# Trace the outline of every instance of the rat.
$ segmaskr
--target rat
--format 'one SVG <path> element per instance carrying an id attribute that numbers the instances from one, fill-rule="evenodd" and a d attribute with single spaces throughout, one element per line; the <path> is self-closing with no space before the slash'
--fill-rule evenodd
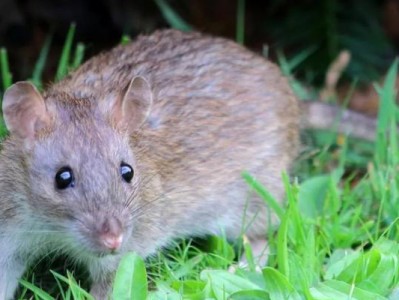
<path id="1" fill-rule="evenodd" d="M 249 240 L 264 240 L 268 226 L 276 223 L 276 217 L 259 196 L 254 195 L 242 178 L 242 172 L 247 171 L 265 186 L 280 203 L 285 198 L 281 174 L 288 171 L 298 152 L 301 122 L 299 102 L 291 90 L 288 80 L 275 64 L 229 40 L 196 32 L 185 32 L 169 29 L 140 36 L 134 41 L 93 57 L 61 81 L 52 84 L 41 94 L 30 82 L 18 82 L 8 88 L 3 97 L 4 120 L 10 134 L 3 142 L 0 157 L 0 299 L 12 299 L 20 278 L 27 266 L 44 254 L 65 253 L 86 267 L 93 283 L 90 292 L 98 300 L 107 299 L 110 295 L 113 277 L 121 257 L 128 251 L 135 251 L 144 258 L 167 246 L 175 238 L 224 233 L 229 238 L 237 238 L 245 229 Z"/>

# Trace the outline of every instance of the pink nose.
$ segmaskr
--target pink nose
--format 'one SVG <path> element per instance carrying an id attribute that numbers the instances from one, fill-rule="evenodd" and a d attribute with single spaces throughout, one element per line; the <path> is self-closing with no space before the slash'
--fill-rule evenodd
<path id="1" fill-rule="evenodd" d="M 123 235 L 121 234 L 117 235 L 109 234 L 104 234 L 100 237 L 100 241 L 103 245 L 104 246 L 110 250 L 114 251 L 119 249 L 121 246 L 123 239 Z"/>
<path id="2" fill-rule="evenodd" d="M 107 217 L 98 228 L 99 232 L 99 240 L 100 244 L 109 250 L 113 251 L 117 250 L 121 247 L 123 240 L 123 230 L 121 222 L 117 219 L 113 217 Z"/>

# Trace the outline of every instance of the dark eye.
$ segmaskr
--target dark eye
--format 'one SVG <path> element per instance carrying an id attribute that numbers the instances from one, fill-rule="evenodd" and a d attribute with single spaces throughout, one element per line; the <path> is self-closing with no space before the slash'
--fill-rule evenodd
<path id="1" fill-rule="evenodd" d="M 125 181 L 129 183 L 132 179 L 134 175 L 134 173 L 133 169 L 129 164 L 122 162 L 120 166 L 120 172 L 122 177 Z"/>
<path id="2" fill-rule="evenodd" d="M 59 189 L 65 189 L 69 187 L 73 187 L 74 185 L 74 177 L 72 169 L 69 167 L 65 166 L 65 167 L 60 168 L 56 174 L 55 179 L 56 187 Z"/>

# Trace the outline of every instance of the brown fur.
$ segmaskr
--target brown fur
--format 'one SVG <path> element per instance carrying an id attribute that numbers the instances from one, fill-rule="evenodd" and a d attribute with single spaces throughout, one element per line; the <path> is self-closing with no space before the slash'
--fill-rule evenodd
<path id="1" fill-rule="evenodd" d="M 52 121 L 47 123 L 48 131 L 28 147 L 21 146 L 21 139 L 13 135 L 4 144 L 0 162 L 0 194 L 0 243 L 12 238 L 18 240 L 8 253 L 9 257 L 0 258 L 0 268 L 8 263 L 11 278 L 0 275 L 0 288 L 9 282 L 14 287 L 14 280 L 36 255 L 29 254 L 28 249 L 45 245 L 44 249 L 62 248 L 88 267 L 94 282 L 92 293 L 99 299 L 105 298 L 114 271 L 121 254 L 131 249 L 146 257 L 167 244 L 174 238 L 225 231 L 229 237 L 237 237 L 242 229 L 245 210 L 247 223 L 257 217 L 247 234 L 252 238 L 262 237 L 271 219 L 261 198 L 249 197 L 247 186 L 240 175 L 245 169 L 262 182 L 277 199 L 282 200 L 284 196 L 280 174 L 287 170 L 296 154 L 298 145 L 298 104 L 286 80 L 275 65 L 231 41 L 195 33 L 183 33 L 171 29 L 140 37 L 131 44 L 117 47 L 90 60 L 65 79 L 51 86 L 43 95 L 48 115 Z M 143 123 L 126 119 L 123 123 L 127 126 L 112 124 L 116 102 L 131 81 L 136 76 L 145 79 L 151 88 L 153 98 L 150 112 Z M 95 254 L 105 252 L 98 244 L 97 225 L 111 217 L 119 220 L 125 229 L 123 246 L 117 254 L 99 257 Z M 66 164 L 75 171 L 77 186 L 57 192 L 54 185 L 54 176 L 58 169 Z M 135 175 L 131 184 L 123 182 L 118 172 L 120 161 L 125 161 L 134 167 Z M 36 240 L 23 243 L 18 241 L 43 228 L 53 231 L 48 234 L 37 234 Z M 12 230 L 16 223 L 22 231 L 17 234 Z M 24 257 L 18 266 L 14 256 Z"/>

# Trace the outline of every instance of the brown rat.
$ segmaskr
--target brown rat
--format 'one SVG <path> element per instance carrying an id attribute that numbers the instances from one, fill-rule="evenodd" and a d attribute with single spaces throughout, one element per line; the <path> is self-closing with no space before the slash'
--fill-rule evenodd
<path id="1" fill-rule="evenodd" d="M 223 232 L 233 238 L 239 235 L 246 223 L 251 223 L 246 234 L 253 239 L 263 237 L 267 227 L 272 221 L 263 200 L 248 193 L 249 189 L 240 176 L 245 169 L 262 182 L 277 199 L 283 199 L 282 173 L 288 169 L 298 149 L 299 112 L 297 100 L 277 66 L 231 41 L 196 33 L 184 33 L 173 30 L 164 30 L 140 37 L 133 43 L 119 46 L 88 61 L 65 79 L 51 86 L 41 95 L 29 82 L 16 83 L 5 92 L 2 111 L 11 136 L 1 145 L 0 170 L 0 299 L 10 299 L 14 295 L 18 280 L 28 264 L 44 253 L 64 252 L 88 267 L 93 283 L 91 293 L 98 299 L 104 299 L 109 292 L 114 272 L 121 256 L 127 251 L 136 251 L 145 258 L 167 244 L 174 238 Z"/>
<path id="2" fill-rule="evenodd" d="M 261 181 L 279 201 L 284 197 L 280 174 L 287 170 L 298 149 L 298 127 L 332 129 L 340 115 L 343 121 L 338 123 L 338 130 L 369 140 L 374 138 L 375 121 L 367 117 L 318 102 L 301 103 L 301 112 L 287 81 L 274 64 L 230 41 L 200 34 L 166 30 L 140 37 L 131 44 L 117 47 L 90 60 L 62 81 L 49 87 L 42 96 L 29 82 L 16 83 L 5 92 L 3 103 L 4 118 L 11 135 L 3 144 L 0 160 L 0 270 L 6 270 L 0 273 L 0 300 L 12 298 L 19 278 L 28 264 L 44 253 L 64 252 L 88 267 L 93 281 L 92 293 L 98 299 L 106 299 L 119 258 L 127 251 L 135 251 L 146 257 L 176 238 L 223 231 L 233 239 L 251 222 L 247 235 L 254 240 L 263 238 L 267 227 L 272 221 L 262 200 L 248 193 L 248 188 L 241 178 L 241 172 L 247 170 Z"/>

